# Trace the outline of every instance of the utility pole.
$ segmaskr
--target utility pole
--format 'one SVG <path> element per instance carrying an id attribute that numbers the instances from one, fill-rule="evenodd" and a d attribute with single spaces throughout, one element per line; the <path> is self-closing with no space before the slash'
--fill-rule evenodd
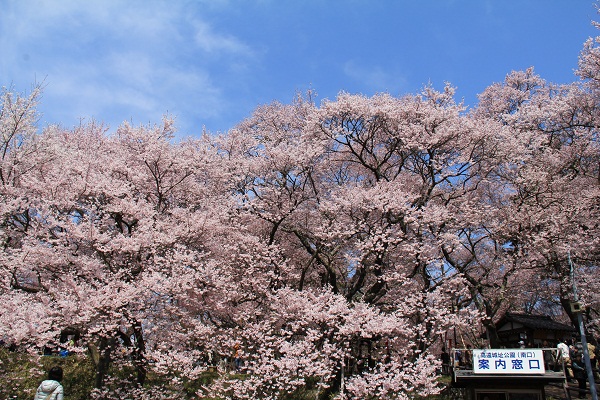
<path id="1" fill-rule="evenodd" d="M 576 307 L 574 311 L 578 318 L 578 322 L 581 338 L 581 344 L 582 344 L 587 376 L 590 388 L 591 395 L 593 400 L 598 400 L 597 392 L 589 354 L 583 321 L 581 309 L 580 307 Z M 576 305 L 579 301 L 575 279 L 574 267 L 570 257 L 570 252 L 568 252 L 568 260 L 570 268 L 570 272 L 573 289 L 574 299 Z"/>

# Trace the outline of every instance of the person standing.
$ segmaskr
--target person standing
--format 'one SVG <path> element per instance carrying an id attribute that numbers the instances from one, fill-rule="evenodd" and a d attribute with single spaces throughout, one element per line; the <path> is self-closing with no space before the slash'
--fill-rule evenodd
<path id="1" fill-rule="evenodd" d="M 586 374 L 586 370 L 583 358 L 582 359 L 583 353 L 576 348 L 573 350 L 573 354 L 571 358 L 571 363 L 573 371 L 575 378 L 578 382 L 579 392 L 579 398 L 586 398 L 586 388 L 587 390 L 586 382 L 587 378 Z"/>
<path id="2" fill-rule="evenodd" d="M 441 360 L 442 364 L 442 368 L 441 373 L 444 375 L 449 375 L 450 373 L 450 356 L 445 347 L 442 347 Z"/>
<path id="3" fill-rule="evenodd" d="M 594 376 L 596 375 L 597 367 L 597 362 L 596 355 L 597 349 L 596 347 L 594 338 L 591 338 L 591 340 L 587 342 L 587 346 L 590 360 L 590 363 L 592 368 L 592 372 Z"/>
<path id="4" fill-rule="evenodd" d="M 50 369 L 48 375 L 48 379 L 43 381 L 39 386 L 37 390 L 35 395 L 34 400 L 64 400 L 64 392 L 61 383 L 63 376 L 63 371 L 61 367 L 55 366 Z"/>
<path id="5" fill-rule="evenodd" d="M 574 374 L 572 368 L 572 361 L 573 347 L 571 343 L 571 340 L 568 339 L 564 341 L 564 345 L 567 347 L 567 351 L 563 353 L 564 365 L 565 371 L 565 375 L 567 380 L 570 381 L 574 380 Z M 562 346 L 559 343 L 558 347 Z"/>
<path id="6" fill-rule="evenodd" d="M 561 360 L 561 357 L 564 363 L 567 363 L 569 360 L 569 351 L 570 353 L 569 347 L 564 341 L 560 341 L 557 345 L 558 353 L 558 359 Z"/>
<path id="7" fill-rule="evenodd" d="M 550 350 L 548 341 L 544 340 L 542 344 L 543 357 L 546 371 L 547 370 L 554 370 L 555 366 L 555 359 L 551 349 Z"/>
<path id="8" fill-rule="evenodd" d="M 473 369 L 473 354 L 472 347 L 471 345 L 467 345 L 464 357 L 464 362 L 467 369 Z"/>
<path id="9" fill-rule="evenodd" d="M 234 352 L 233 357 L 235 369 L 239 372 L 241 369 L 242 362 L 240 350 L 240 346 L 239 342 L 236 342 L 234 346 Z"/>

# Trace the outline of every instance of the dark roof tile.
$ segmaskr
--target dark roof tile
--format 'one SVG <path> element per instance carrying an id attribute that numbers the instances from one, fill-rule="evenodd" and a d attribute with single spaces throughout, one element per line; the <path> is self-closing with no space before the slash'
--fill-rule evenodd
<path id="1" fill-rule="evenodd" d="M 576 330 L 571 326 L 554 321 L 551 317 L 547 316 L 539 315 L 532 315 L 512 313 L 506 313 L 506 315 L 501 319 L 500 323 L 507 322 L 516 322 L 521 324 L 528 328 L 535 329 L 540 329 L 562 331 L 572 331 Z"/>

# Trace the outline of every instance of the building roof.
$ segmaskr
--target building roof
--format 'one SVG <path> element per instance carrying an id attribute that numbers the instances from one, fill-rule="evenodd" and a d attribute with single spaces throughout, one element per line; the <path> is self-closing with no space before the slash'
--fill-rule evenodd
<path id="1" fill-rule="evenodd" d="M 571 331 L 575 331 L 574 327 L 554 321 L 550 316 L 540 315 L 533 315 L 513 313 L 507 312 L 503 318 L 498 322 L 497 327 L 499 328 L 509 322 L 515 322 L 527 328 L 539 330 L 564 331 L 570 332 Z"/>

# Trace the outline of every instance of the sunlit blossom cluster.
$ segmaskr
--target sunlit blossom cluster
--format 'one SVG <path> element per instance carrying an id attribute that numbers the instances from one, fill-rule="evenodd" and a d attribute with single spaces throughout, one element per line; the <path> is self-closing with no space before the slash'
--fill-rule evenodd
<path id="1" fill-rule="evenodd" d="M 316 103 L 312 93 L 298 96 L 292 104 L 266 104 L 228 133 L 176 142 L 173 119 L 165 117 L 160 125 L 135 127 L 125 122 L 111 135 L 101 123 L 89 122 L 71 129 L 52 125 L 38 132 L 36 106 L 41 90 L 23 96 L 3 90 L 0 114 L 0 336 L 5 344 L 33 353 L 62 346 L 94 361 L 96 388 L 91 398 L 175 398 L 186 382 L 215 372 L 196 394 L 239 399 L 277 399 L 296 391 L 311 390 L 322 396 L 363 399 L 408 399 L 440 392 L 438 355 L 450 332 L 460 332 L 453 345 L 480 345 L 483 331 L 492 346 L 497 338 L 493 323 L 507 310 L 560 314 L 566 319 L 574 317 L 567 306 L 573 297 L 570 267 L 575 267 L 582 302 L 589 307 L 589 329 L 598 330 L 598 258 L 600 254 L 600 150 L 597 131 L 600 124 L 600 66 L 597 41 L 586 43 L 580 59 L 580 82 L 559 86 L 546 82 L 531 69 L 509 73 L 504 81 L 487 87 L 472 110 L 455 101 L 451 85 L 440 91 L 428 86 L 419 94 L 397 97 L 382 93 L 371 97 L 342 93 L 335 99 Z M 144 388 L 149 372 L 164 377 L 164 388 Z M 126 383 L 110 373 L 110 366 L 134 371 Z M 60 341 L 66 333 L 77 337 L 77 343 Z"/>

